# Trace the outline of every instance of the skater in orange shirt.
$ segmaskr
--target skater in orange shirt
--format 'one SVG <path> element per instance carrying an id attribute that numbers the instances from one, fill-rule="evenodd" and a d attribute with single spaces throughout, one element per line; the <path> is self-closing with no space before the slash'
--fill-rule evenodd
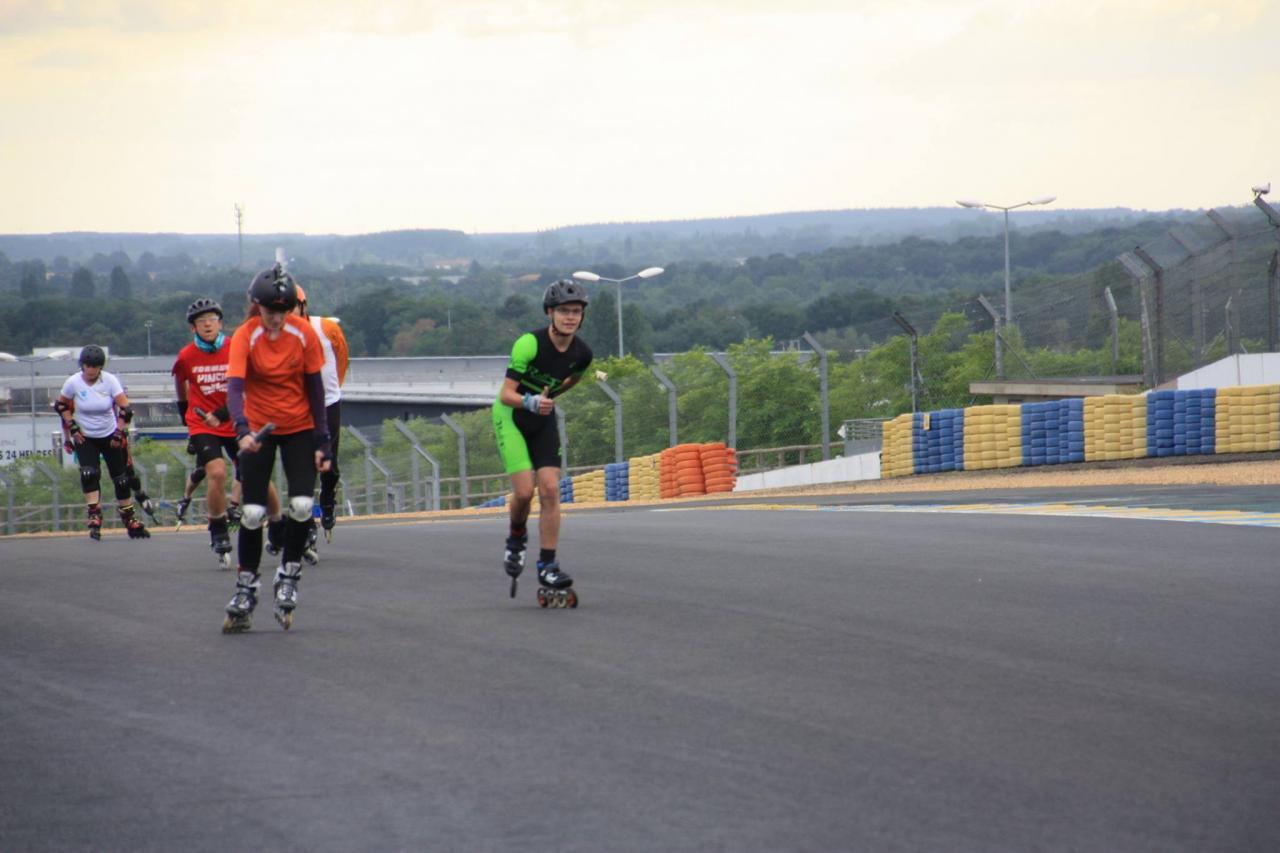
<path id="1" fill-rule="evenodd" d="M 230 633 L 247 630 L 256 605 L 268 487 L 278 450 L 289 493 L 282 562 L 276 572 L 274 587 L 275 617 L 285 629 L 291 627 L 301 572 L 301 559 L 311 521 L 316 474 L 329 469 L 331 456 L 321 373 L 325 358 L 318 335 L 308 323 L 290 314 L 297 303 L 297 284 L 279 263 L 259 273 L 249 287 L 249 315 L 232 337 L 228 369 L 227 405 L 238 440 L 244 501 L 237 552 L 239 560 L 236 593 L 227 606 L 223 630 Z M 261 435 L 266 424 L 274 425 L 269 435 Z"/>

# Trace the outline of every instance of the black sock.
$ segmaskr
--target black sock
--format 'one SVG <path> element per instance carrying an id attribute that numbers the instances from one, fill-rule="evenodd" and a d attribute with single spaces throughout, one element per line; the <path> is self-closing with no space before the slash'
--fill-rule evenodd
<path id="1" fill-rule="evenodd" d="M 509 536 L 515 538 L 524 538 L 527 534 L 527 528 L 523 525 L 518 527 L 514 525 L 510 525 L 509 530 Z"/>
<path id="2" fill-rule="evenodd" d="M 556 552 L 555 549 L 540 549 L 539 562 L 545 565 L 555 561 Z"/>

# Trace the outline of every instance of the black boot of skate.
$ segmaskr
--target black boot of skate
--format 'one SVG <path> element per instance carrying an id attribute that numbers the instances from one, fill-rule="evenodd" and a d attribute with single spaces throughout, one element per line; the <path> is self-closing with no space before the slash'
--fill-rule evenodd
<path id="1" fill-rule="evenodd" d="M 226 516 L 210 518 L 208 526 L 211 538 L 211 548 L 217 556 L 222 569 L 227 570 L 231 568 L 231 559 L 232 545 L 228 529 Z"/>
<path id="2" fill-rule="evenodd" d="M 186 516 L 188 510 L 193 499 L 189 497 L 183 497 L 178 503 L 176 507 L 176 524 L 177 528 L 181 528 L 187 521 Z"/>
<path id="3" fill-rule="evenodd" d="M 298 596 L 297 587 L 300 580 L 302 568 L 301 563 L 283 563 L 277 570 L 274 587 L 274 615 L 281 626 L 286 630 L 291 627 L 293 619 L 293 612 L 297 606 Z"/>
<path id="4" fill-rule="evenodd" d="M 87 526 L 90 537 L 96 541 L 101 540 L 101 530 L 103 522 L 103 514 L 101 505 L 96 503 L 87 506 Z"/>
<path id="5" fill-rule="evenodd" d="M 318 538 L 318 529 L 314 519 L 308 524 L 307 531 L 307 535 L 302 554 L 305 561 L 310 565 L 316 565 L 318 562 L 318 552 L 317 548 Z"/>
<path id="6" fill-rule="evenodd" d="M 510 597 L 515 598 L 517 594 L 518 579 L 524 568 L 527 539 L 527 535 L 521 536 L 512 535 L 507 538 L 504 561 L 504 569 L 511 579 L 510 590 Z"/>
<path id="7" fill-rule="evenodd" d="M 135 494 L 135 506 L 139 506 L 153 525 L 158 525 L 159 521 L 156 514 L 156 502 L 143 491 L 137 491 Z"/>
<path id="8" fill-rule="evenodd" d="M 320 524 L 324 531 L 327 543 L 332 541 L 332 533 L 336 523 L 335 505 L 321 505 L 321 511 Z"/>
<path id="9" fill-rule="evenodd" d="M 233 533 L 238 531 L 242 514 L 241 505 L 234 501 L 229 501 L 227 508 L 228 530 Z"/>
<path id="10" fill-rule="evenodd" d="M 143 524 L 137 517 L 136 511 L 134 506 L 130 506 L 118 508 L 118 512 L 122 522 L 130 539 L 141 539 L 150 538 L 150 533 Z"/>
<path id="11" fill-rule="evenodd" d="M 578 596 L 572 588 L 573 580 L 560 567 L 558 561 L 553 560 L 546 563 L 539 561 L 537 565 L 538 578 L 540 586 L 537 595 L 537 600 L 542 607 L 573 608 L 578 607 Z"/>
<path id="12" fill-rule="evenodd" d="M 223 633 L 239 633 L 250 629 L 252 614 L 257 604 L 257 591 L 260 587 L 259 574 L 255 571 L 241 569 L 237 575 L 236 591 L 226 608 L 226 614 L 223 625 Z"/>
<path id="13" fill-rule="evenodd" d="M 267 553 L 274 556 L 282 553 L 285 533 L 285 523 L 283 518 L 275 520 L 269 520 L 267 526 L 267 531 L 265 549 Z"/>

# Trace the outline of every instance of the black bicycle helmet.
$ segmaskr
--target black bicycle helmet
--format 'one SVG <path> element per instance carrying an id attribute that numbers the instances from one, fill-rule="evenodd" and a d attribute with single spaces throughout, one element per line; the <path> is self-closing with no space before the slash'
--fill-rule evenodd
<path id="1" fill-rule="evenodd" d="M 105 366 L 106 360 L 106 355 L 104 350 L 100 347 L 96 345 L 87 345 L 81 349 L 79 356 L 79 364 L 81 367 L 88 366 L 101 367 Z"/>
<path id="2" fill-rule="evenodd" d="M 585 310 L 589 302 L 586 290 L 582 285 L 571 279 L 561 279 L 549 285 L 544 293 L 543 302 L 544 311 L 548 310 L 560 305 L 574 303 L 580 303 Z"/>
<path id="3" fill-rule="evenodd" d="M 298 301 L 296 283 L 292 276 L 282 268 L 279 263 L 258 273 L 253 280 L 247 293 L 251 301 L 264 308 L 288 312 L 296 306 Z"/>
<path id="4" fill-rule="evenodd" d="M 206 313 L 216 313 L 220 320 L 224 317 L 223 312 L 218 302 L 210 298 L 202 297 L 197 299 L 188 307 L 186 316 L 188 324 L 193 324 L 198 317 Z"/>

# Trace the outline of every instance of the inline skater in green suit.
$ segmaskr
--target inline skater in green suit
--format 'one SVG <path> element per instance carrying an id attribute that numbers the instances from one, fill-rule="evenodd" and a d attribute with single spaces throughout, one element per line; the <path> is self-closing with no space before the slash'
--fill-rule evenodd
<path id="1" fill-rule="evenodd" d="M 503 565 L 512 580 L 512 597 L 515 593 L 515 580 L 524 569 L 528 519 L 536 486 L 540 501 L 538 579 L 542 586 L 559 593 L 561 602 L 573 581 L 561 567 L 556 556 L 561 516 L 559 496 L 560 470 L 560 444 L 554 411 L 555 399 L 579 382 L 594 357 L 590 347 L 576 335 L 583 321 L 589 298 L 584 287 L 573 280 L 563 279 L 551 284 L 544 293 L 543 306 L 550 322 L 547 327 L 523 334 L 514 344 L 504 381 L 492 410 L 497 445 L 512 483 L 512 497 L 509 507 L 510 526 Z"/>

